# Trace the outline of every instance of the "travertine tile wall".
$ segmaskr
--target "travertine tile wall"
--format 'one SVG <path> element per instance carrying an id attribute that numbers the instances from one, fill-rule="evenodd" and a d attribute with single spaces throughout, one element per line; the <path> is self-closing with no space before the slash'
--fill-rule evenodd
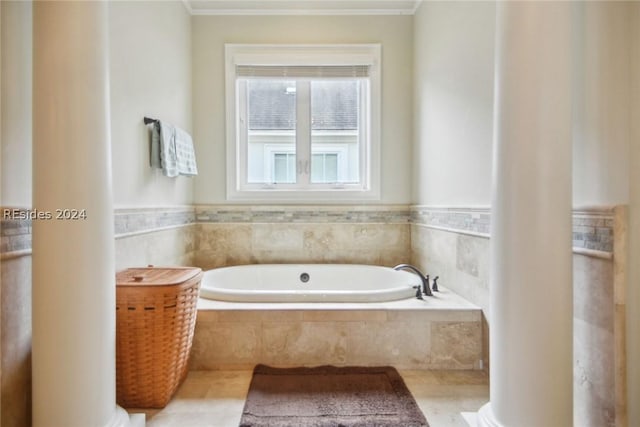
<path id="1" fill-rule="evenodd" d="M 574 425 L 587 426 L 616 426 L 616 395 L 615 328 L 613 294 L 613 264 L 612 260 L 574 254 L 574 331 L 573 335 L 574 353 Z"/>
<path id="2" fill-rule="evenodd" d="M 21 219 L 28 211 L 21 209 L 1 208 L 0 224 L 0 266 L 1 326 L 0 343 L 2 351 L 0 359 L 1 368 L 0 393 L 1 415 L 0 424 L 6 427 L 31 425 L 31 263 L 31 220 Z"/>
<path id="3" fill-rule="evenodd" d="M 467 234 L 463 231 L 457 232 L 427 227 L 421 224 L 411 224 L 411 261 L 417 266 L 421 267 L 425 274 L 429 274 L 431 278 L 439 276 L 438 283 L 444 285 L 482 308 L 486 314 L 489 309 L 489 246 L 490 242 L 488 236 Z"/>
<path id="4" fill-rule="evenodd" d="M 624 287 L 626 224 L 625 207 L 575 210 L 573 216 L 574 332 L 574 417 L 576 426 L 609 426 L 620 425 L 625 416 L 624 377 L 625 368 L 624 351 Z M 481 306 L 487 318 L 489 312 L 490 214 L 488 209 L 459 209 L 412 207 L 411 240 L 412 262 L 433 276 L 439 274 L 441 283 L 475 304 Z M 485 321 L 483 335 L 487 340 L 483 347 L 488 351 L 488 325 Z M 482 359 L 489 361 L 489 354 L 484 354 Z M 544 281 L 544 271 L 539 278 Z"/>
<path id="5" fill-rule="evenodd" d="M 281 366 L 311 366 L 324 364 L 347 365 L 392 365 L 400 369 L 479 369 L 481 356 L 480 311 L 476 310 L 235 310 L 207 310 L 199 312 L 190 364 L 191 369 L 250 369 L 258 363 L 266 363 Z"/>
<path id="6" fill-rule="evenodd" d="M 248 224 L 216 224 L 209 223 L 197 225 L 197 254 L 194 260 L 195 264 L 205 270 L 228 265 L 263 263 L 355 263 L 392 266 L 409 261 L 407 250 L 410 244 L 410 230 L 408 224 L 276 224 L 270 223 Z"/>
<path id="7" fill-rule="evenodd" d="M 190 206 L 182 208 L 117 210 L 115 216 L 117 269 L 138 265 L 196 265 L 206 269 L 224 265 L 276 262 L 336 262 L 393 265 L 410 260 L 433 276 L 440 275 L 440 282 L 488 312 L 489 244 L 490 215 L 487 209 L 456 209 L 397 206 L 279 206 L 275 207 L 227 206 Z M 621 384 L 624 373 L 624 281 L 625 227 L 624 208 L 616 209 L 582 210 L 574 212 L 575 379 L 576 421 L 585 426 L 618 425 L 624 414 L 625 404 Z M 30 360 L 31 224 L 29 220 L 3 219 L 0 230 L 2 265 L 2 425 L 27 425 L 30 376 Z M 483 336 L 488 337 L 486 321 Z M 487 363 L 488 354 L 482 357 Z"/>
<path id="8" fill-rule="evenodd" d="M 407 206 L 367 206 L 359 207 L 321 206 L 261 207 L 197 206 L 196 210 L 197 232 L 195 264 L 205 270 L 221 266 L 260 263 L 357 263 L 392 266 L 409 261 L 410 236 L 409 213 Z"/>
<path id="9" fill-rule="evenodd" d="M 1 346 L 2 350 L 0 363 L 2 375 L 0 383 L 1 391 L 0 401 L 2 406 L 0 424 L 4 427 L 19 427 L 31 425 L 31 303 L 31 257 L 27 255 L 15 255 L 5 252 L 2 256 L 0 271 L 1 294 Z"/>
<path id="10" fill-rule="evenodd" d="M 429 312 L 389 311 L 327 311 L 262 311 L 200 311 L 195 335 L 191 369 L 249 368 L 258 363 L 271 363 L 279 365 L 356 364 L 388 364 L 407 369 L 478 369 L 481 365 L 481 316 L 478 310 L 454 314 L 474 319 L 447 318 L 447 313 L 439 311 L 436 318 L 429 318 Z M 197 206 L 196 211 L 198 226 L 196 265 L 206 269 L 229 265 L 260 263 L 358 263 L 392 266 L 410 261 L 411 239 L 410 214 L 407 206 L 339 206 L 235 207 Z"/>

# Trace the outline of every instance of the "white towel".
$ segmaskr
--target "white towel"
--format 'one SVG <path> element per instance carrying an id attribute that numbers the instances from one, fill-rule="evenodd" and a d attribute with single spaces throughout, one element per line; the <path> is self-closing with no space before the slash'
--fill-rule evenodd
<path id="1" fill-rule="evenodd" d="M 177 163 L 177 167 L 179 175 L 192 176 L 198 175 L 196 162 L 195 152 L 190 134 L 180 128 L 175 127 L 174 142 L 175 140 L 175 152 Z"/>
<path id="2" fill-rule="evenodd" d="M 165 176 L 170 177 L 175 177 L 179 175 L 192 176 L 197 175 L 197 168 L 195 156 L 195 152 L 191 136 L 185 131 L 177 127 L 165 122 L 158 121 L 154 123 L 152 132 L 151 149 L 151 166 L 161 168 Z"/>

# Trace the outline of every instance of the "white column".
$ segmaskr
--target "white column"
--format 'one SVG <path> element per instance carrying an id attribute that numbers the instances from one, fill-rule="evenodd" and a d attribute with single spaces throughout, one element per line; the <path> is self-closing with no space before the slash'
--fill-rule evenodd
<path id="1" fill-rule="evenodd" d="M 114 243 L 110 156 L 108 54 L 108 2 L 60 2 L 34 1 L 34 59 L 33 208 L 44 215 L 53 217 L 33 220 L 33 426 L 93 427 L 130 425 L 128 415 L 115 404 L 115 312 Z M 77 219 L 69 218 L 76 213 L 57 210 L 78 209 Z M 59 212 L 63 213 L 63 219 L 56 218 Z"/>
<path id="2" fill-rule="evenodd" d="M 572 172 L 571 53 L 571 7 L 570 3 L 532 2 L 499 2 L 497 6 L 493 198 L 492 206 L 490 340 L 490 402 L 479 411 L 478 420 L 479 426 L 560 427 L 573 426 L 572 411 L 572 230 L 571 223 L 572 193 L 571 176 Z"/>

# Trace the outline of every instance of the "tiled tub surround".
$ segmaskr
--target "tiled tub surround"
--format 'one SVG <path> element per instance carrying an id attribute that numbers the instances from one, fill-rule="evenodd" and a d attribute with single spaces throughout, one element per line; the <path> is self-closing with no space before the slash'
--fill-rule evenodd
<path id="1" fill-rule="evenodd" d="M 574 339 L 574 418 L 576 426 L 606 426 L 623 425 L 625 414 L 625 399 L 623 388 L 625 373 L 624 344 L 624 302 L 626 239 L 626 208 L 622 206 L 614 208 L 588 208 L 573 210 L 573 225 Z M 488 233 L 490 217 L 489 208 L 440 208 L 412 207 L 411 242 L 412 263 L 423 268 L 425 272 L 441 276 L 440 282 L 489 313 L 490 238 Z M 488 349 L 488 325 L 483 321 L 484 348 Z M 544 272 L 540 272 L 540 280 L 544 280 Z M 489 361 L 489 355 L 485 353 L 483 359 Z"/>
<path id="2" fill-rule="evenodd" d="M 490 208 L 432 208 L 416 206 L 411 209 L 411 262 L 423 267 L 426 273 L 441 276 L 439 282 L 481 307 L 485 313 L 489 313 L 489 300 Z M 621 230 L 619 224 L 624 222 L 616 212 L 621 212 L 622 207 L 617 209 L 611 208 L 585 208 L 575 210 L 573 214 L 573 245 L 574 257 L 585 256 L 589 259 L 602 259 L 612 263 L 614 258 L 614 229 Z M 616 237 L 619 241 L 623 236 L 618 231 Z M 540 278 L 544 280 L 544 272 L 540 271 Z M 607 282 L 613 284 L 613 274 Z"/>
<path id="3" fill-rule="evenodd" d="M 259 206 L 196 206 L 196 218 L 198 222 L 195 264 L 205 270 L 222 266 L 263 263 L 349 263 L 391 266 L 408 261 L 410 246 L 409 210 L 407 206 Z"/>
<path id="4" fill-rule="evenodd" d="M 349 365 L 392 365 L 400 369 L 481 369 L 481 310 L 445 288 L 433 298 L 429 297 L 424 300 L 410 299 L 379 303 L 280 303 L 276 304 L 223 302 L 200 299 L 199 309 L 190 364 L 191 370 L 232 369 L 249 369 L 259 362 L 280 366 L 310 366 L 322 364 Z"/>

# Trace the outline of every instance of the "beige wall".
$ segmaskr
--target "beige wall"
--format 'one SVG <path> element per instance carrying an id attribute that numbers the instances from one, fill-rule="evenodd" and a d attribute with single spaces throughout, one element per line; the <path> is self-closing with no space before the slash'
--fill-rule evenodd
<path id="1" fill-rule="evenodd" d="M 32 115 L 31 111 L 32 75 L 32 6 L 31 2 L 1 1 L 2 13 L 2 66 L 1 89 L 2 117 L 1 149 L 2 155 L 0 201 L 0 206 L 31 207 L 31 189 Z"/>
<path id="2" fill-rule="evenodd" d="M 225 128 L 224 43 L 382 43 L 382 136 L 381 141 L 382 177 L 381 190 L 383 203 L 410 203 L 410 170 L 412 127 L 412 35 L 413 18 L 409 16 L 243 16 L 193 16 L 193 74 L 194 96 L 194 133 L 199 159 L 200 173 L 196 179 L 195 202 L 199 204 L 225 203 Z"/>
<path id="3" fill-rule="evenodd" d="M 178 205 L 191 203 L 193 198 L 193 179 L 182 177 L 172 179 L 164 177 L 160 171 L 149 168 L 149 140 L 147 130 L 142 121 L 144 115 L 165 119 L 191 132 L 191 18 L 180 1 L 162 2 L 113 2 L 110 6 L 110 68 L 114 203 L 116 207 L 150 205 Z M 31 110 L 32 41 L 31 2 L 3 1 L 2 74 L 2 182 L 0 205 L 26 207 L 31 206 Z"/>
<path id="4" fill-rule="evenodd" d="M 494 2 L 424 2 L 416 13 L 414 26 L 415 98 L 413 185 L 413 201 L 418 204 L 443 206 L 462 206 L 489 205 L 491 201 L 491 185 L 493 98 L 493 85 L 495 6 Z M 585 2 L 576 7 L 576 30 L 574 88 L 574 206 L 595 206 L 623 204 L 628 202 L 629 144 L 630 117 L 628 113 L 630 98 L 629 40 L 633 39 L 631 33 L 630 2 Z"/>
<path id="5" fill-rule="evenodd" d="M 574 143 L 573 188 L 574 206 L 616 205 L 628 203 L 629 145 L 630 119 L 629 110 L 630 94 L 629 41 L 633 39 L 631 34 L 630 3 L 622 2 L 583 2 L 576 7 L 576 33 L 574 87 Z"/>
<path id="6" fill-rule="evenodd" d="M 458 206 L 489 205 L 491 201 L 491 177 L 495 6 L 494 2 L 423 2 L 415 15 L 414 34 L 414 91 L 415 95 L 413 177 L 413 202 L 421 205 Z"/>
<path id="7" fill-rule="evenodd" d="M 191 18 L 181 1 L 149 2 L 110 2 L 110 45 L 111 127 L 114 204 L 116 208 L 128 206 L 166 206 L 190 204 L 193 198 L 193 179 L 185 177 L 166 178 L 160 170 L 149 168 L 149 137 L 147 128 L 143 123 L 144 116 L 166 120 L 192 133 L 191 70 Z"/>

